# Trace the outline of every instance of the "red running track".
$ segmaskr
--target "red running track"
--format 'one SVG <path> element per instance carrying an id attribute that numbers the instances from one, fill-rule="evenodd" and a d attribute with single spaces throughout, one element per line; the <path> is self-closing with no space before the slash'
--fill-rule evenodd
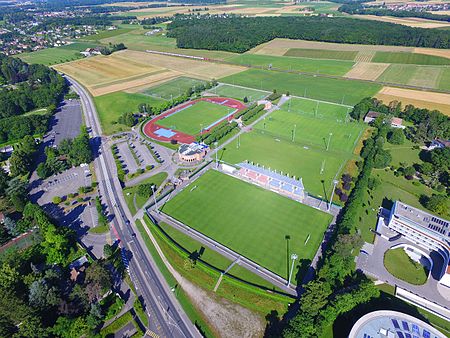
<path id="1" fill-rule="evenodd" d="M 155 134 L 158 129 L 167 129 L 167 128 L 157 125 L 158 121 L 166 117 L 183 108 L 199 101 L 205 101 L 209 102 L 223 105 L 237 110 L 234 114 L 226 118 L 229 122 L 233 118 L 236 113 L 242 110 L 247 107 L 243 103 L 237 100 L 229 98 L 221 97 L 212 97 L 210 98 L 202 98 L 184 103 L 170 109 L 154 118 L 146 123 L 143 128 L 143 131 L 145 135 L 153 139 L 164 142 L 170 142 L 171 140 L 175 140 L 179 143 L 184 143 L 188 144 L 195 141 L 195 136 L 184 133 L 176 130 L 172 130 L 175 134 L 169 138 Z M 207 130 L 203 130 L 202 134 L 208 132 L 223 121 L 226 119 L 224 118 L 211 127 Z"/>

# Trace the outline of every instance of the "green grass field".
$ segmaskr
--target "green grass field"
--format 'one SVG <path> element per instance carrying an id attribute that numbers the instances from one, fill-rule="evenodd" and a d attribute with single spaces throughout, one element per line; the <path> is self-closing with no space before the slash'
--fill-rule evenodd
<path id="1" fill-rule="evenodd" d="M 137 210 L 144 206 L 148 199 L 144 197 L 137 194 L 138 189 L 139 185 L 146 184 L 155 184 L 158 188 L 167 177 L 168 174 L 165 172 L 161 172 L 144 180 L 137 185 L 129 187 L 124 188 L 123 191 L 124 198 L 130 210 L 133 215 L 137 212 Z M 136 204 L 134 203 L 134 199 L 136 199 Z"/>
<path id="2" fill-rule="evenodd" d="M 288 111 L 285 105 L 282 110 L 275 111 L 267 118 L 259 123 L 254 127 L 265 133 L 288 141 L 292 140 L 297 143 L 325 151 L 328 145 L 329 151 L 342 152 L 352 154 L 355 146 L 366 126 L 362 124 L 353 122 L 338 122 L 333 119 L 320 119 L 304 115 L 295 110 Z"/>
<path id="3" fill-rule="evenodd" d="M 362 98 L 372 96 L 380 90 L 381 86 L 376 84 L 358 81 L 301 75 L 253 69 L 250 69 L 245 71 L 220 79 L 221 82 L 270 91 L 277 89 L 279 93 L 285 93 L 288 91 L 294 95 L 325 101 L 349 105 L 353 105 L 359 102 Z"/>
<path id="4" fill-rule="evenodd" d="M 63 63 L 83 58 L 83 57 L 79 52 L 84 50 L 88 48 L 96 47 L 98 45 L 91 43 L 78 42 L 60 47 L 43 49 L 38 51 L 29 53 L 24 53 L 17 56 L 27 63 L 43 64 L 46 65 L 51 65 Z"/>
<path id="5" fill-rule="evenodd" d="M 259 100 L 265 97 L 271 93 L 268 92 L 249 88 L 239 87 L 234 86 L 226 84 L 222 84 L 209 90 L 210 93 L 218 94 L 216 95 L 237 99 L 243 101 L 246 96 L 248 100 L 250 102 Z"/>
<path id="6" fill-rule="evenodd" d="M 390 63 L 408 64 L 427 65 L 450 65 L 450 59 L 442 57 L 430 55 L 416 53 L 400 52 L 387 52 L 377 51 L 371 62 Z"/>
<path id="7" fill-rule="evenodd" d="M 118 118 L 124 113 L 131 111 L 136 112 L 138 109 L 138 104 L 145 103 L 152 105 L 157 105 L 163 101 L 163 100 L 138 93 L 134 94 L 123 92 L 116 92 L 100 96 L 94 97 L 94 101 L 101 123 L 103 132 L 108 135 L 118 132 L 131 129 L 129 127 L 117 123 Z"/>
<path id="8" fill-rule="evenodd" d="M 290 253 L 298 253 L 299 261 L 312 259 L 321 241 L 323 233 L 331 220 L 331 216 L 279 195 L 215 171 L 210 170 L 172 199 L 163 207 L 163 211 L 168 214 L 267 268 L 283 277 L 287 277 Z M 286 235 L 290 235 L 289 252 L 287 246 Z M 305 244 L 306 239 L 310 235 L 309 241 Z"/>
<path id="9" fill-rule="evenodd" d="M 266 134 L 259 130 L 255 130 L 252 132 L 241 135 L 240 140 L 240 147 L 237 149 L 237 140 L 235 140 L 228 145 L 225 150 L 220 151 L 219 155 L 224 161 L 235 164 L 246 160 L 251 161 L 294 176 L 303 178 L 303 183 L 307 191 L 313 195 L 321 197 L 329 197 L 332 186 L 332 181 L 341 170 L 349 156 L 343 156 L 342 153 L 326 152 L 322 149 L 318 149 L 314 147 L 306 147 L 272 135 Z"/>
<path id="10" fill-rule="evenodd" d="M 121 28 L 113 30 L 108 30 L 100 31 L 99 33 L 83 37 L 83 40 L 94 41 L 99 41 L 99 40 L 118 36 L 129 32 L 133 30 L 132 28 Z M 125 43 L 126 43 L 126 39 L 125 41 L 121 41 Z"/>
<path id="11" fill-rule="evenodd" d="M 152 96 L 166 100 L 177 97 L 184 94 L 186 90 L 197 85 L 203 84 L 206 82 L 201 80 L 182 76 L 168 81 L 156 86 L 144 89 L 141 93 Z"/>
<path id="12" fill-rule="evenodd" d="M 436 89 L 450 90 L 450 67 L 444 66 L 431 66 L 409 65 L 391 64 L 377 79 L 377 81 L 392 83 L 409 85 L 427 88 Z"/>
<path id="13" fill-rule="evenodd" d="M 157 121 L 157 124 L 164 127 L 173 129 L 192 135 L 198 134 L 202 128 L 206 128 L 211 124 L 221 119 L 231 112 L 231 108 L 204 101 L 199 101 L 193 105 L 163 119 Z"/>
<path id="14" fill-rule="evenodd" d="M 343 51 L 333 50 L 313 49 L 291 48 L 283 55 L 293 57 L 300 57 L 316 59 L 344 60 L 353 61 L 358 53 L 357 51 Z"/>
<path id="15" fill-rule="evenodd" d="M 424 267 L 419 263 L 412 261 L 410 257 L 406 254 L 403 248 L 396 249 L 392 249 L 387 251 L 384 256 L 384 264 L 386 268 L 391 274 L 397 278 L 407 282 L 414 285 L 421 285 L 425 283 L 427 279 L 428 274 Z"/>
<path id="16" fill-rule="evenodd" d="M 354 63 L 350 61 L 334 60 L 318 60 L 309 58 L 305 58 L 281 56 L 250 54 L 243 54 L 226 59 L 226 61 L 243 65 L 260 66 L 268 69 L 270 64 L 274 68 L 279 69 L 313 73 L 333 75 L 344 75 L 351 69 Z"/>

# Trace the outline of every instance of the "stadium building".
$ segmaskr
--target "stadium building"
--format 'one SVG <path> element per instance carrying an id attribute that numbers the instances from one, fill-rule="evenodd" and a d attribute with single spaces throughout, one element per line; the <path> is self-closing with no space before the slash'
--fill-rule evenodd
<path id="1" fill-rule="evenodd" d="M 450 222 L 421 210 L 396 200 L 391 210 L 387 224 L 388 228 L 402 235 L 407 239 L 428 250 L 437 252 L 442 256 L 444 263 L 439 278 L 438 282 L 450 288 L 450 269 L 449 265 L 450 249 L 450 230 L 449 228 Z M 383 223 L 379 221 L 378 227 Z"/>
<path id="2" fill-rule="evenodd" d="M 275 171 L 249 163 L 244 162 L 237 164 L 240 168 L 237 174 L 242 178 L 265 188 L 294 199 L 302 201 L 305 197 L 305 193 L 302 178 L 297 179 L 288 175 L 284 175 Z"/>
<path id="3" fill-rule="evenodd" d="M 178 153 L 180 161 L 191 163 L 194 162 L 199 162 L 203 160 L 210 148 L 206 145 L 207 144 L 194 142 L 190 144 L 182 144 L 179 148 Z"/>
<path id="4" fill-rule="evenodd" d="M 360 318 L 354 325 L 349 335 L 349 338 L 376 338 L 380 337 L 395 338 L 442 338 L 447 337 L 430 325 L 412 316 L 400 312 L 394 311 L 381 310 L 369 313 Z"/>

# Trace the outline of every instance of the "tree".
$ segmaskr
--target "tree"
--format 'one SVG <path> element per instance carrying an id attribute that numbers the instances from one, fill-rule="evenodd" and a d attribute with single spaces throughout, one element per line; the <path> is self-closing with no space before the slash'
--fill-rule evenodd
<path id="1" fill-rule="evenodd" d="M 389 132 L 388 131 L 387 140 L 389 143 L 398 145 L 403 144 L 405 140 L 405 136 L 403 130 L 400 128 L 392 128 L 394 129 Z"/>
<path id="2" fill-rule="evenodd" d="M 148 197 L 152 196 L 153 193 L 152 186 L 155 186 L 151 183 L 146 183 L 148 184 L 142 184 L 138 186 L 138 189 L 137 194 L 140 196 L 148 198 Z"/>
<path id="3" fill-rule="evenodd" d="M 379 149 L 374 158 L 374 167 L 377 168 L 381 169 L 387 167 L 390 163 L 392 159 L 392 157 L 389 151 L 383 149 Z"/>
<path id="4" fill-rule="evenodd" d="M 434 194 L 429 198 L 425 200 L 424 206 L 431 211 L 441 215 L 448 215 L 449 209 L 449 201 L 448 197 L 447 197 L 443 195 L 436 195 Z"/>
<path id="5" fill-rule="evenodd" d="M 104 246 L 103 250 L 103 254 L 105 258 L 108 258 L 112 256 L 114 252 L 114 250 L 113 246 L 107 243 Z"/>

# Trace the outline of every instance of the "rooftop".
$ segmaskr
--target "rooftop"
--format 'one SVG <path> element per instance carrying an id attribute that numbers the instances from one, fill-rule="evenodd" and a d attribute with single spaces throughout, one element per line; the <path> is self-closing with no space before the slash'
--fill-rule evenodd
<path id="1" fill-rule="evenodd" d="M 450 222 L 442 218 L 429 213 L 406 204 L 399 201 L 396 201 L 393 208 L 393 215 L 399 218 L 405 219 L 409 222 L 421 227 L 427 230 L 427 232 L 431 232 L 440 237 L 448 236 L 447 237 L 446 241 L 450 241 Z"/>

